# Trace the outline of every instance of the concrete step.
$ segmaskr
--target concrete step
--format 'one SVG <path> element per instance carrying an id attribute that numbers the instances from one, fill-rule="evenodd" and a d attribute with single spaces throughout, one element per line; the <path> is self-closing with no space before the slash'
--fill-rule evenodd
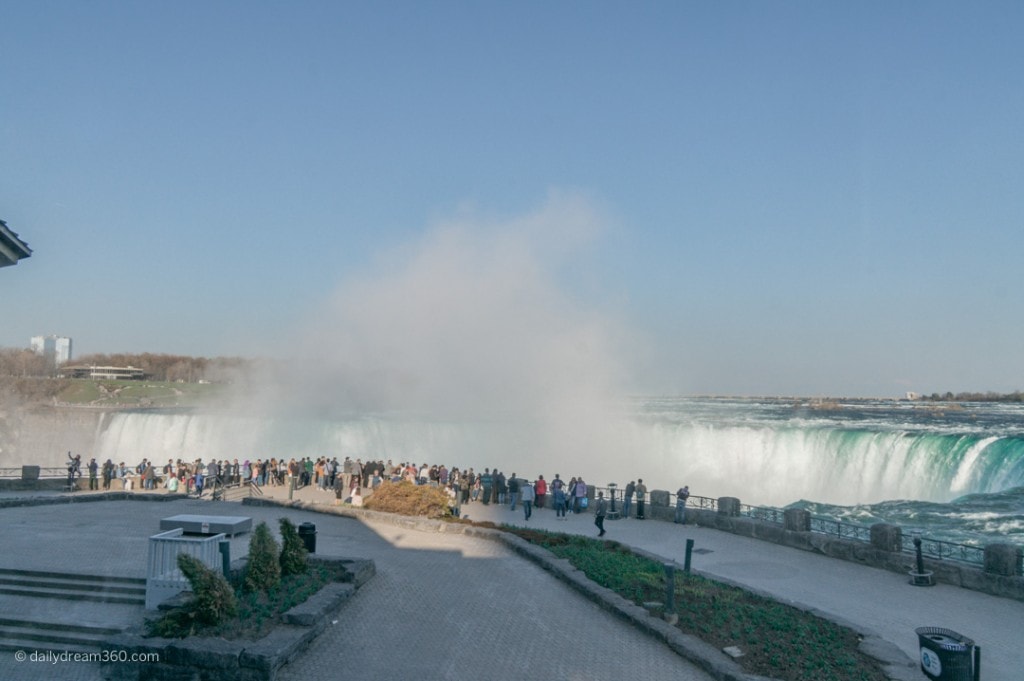
<path id="1" fill-rule="evenodd" d="M 59 599 L 73 601 L 85 601 L 101 603 L 145 605 L 145 598 L 144 594 L 140 597 L 129 596 L 107 595 L 100 593 L 86 593 L 66 591 L 56 591 L 35 587 L 23 587 L 1 586 L 0 594 L 41 598 Z"/>
<path id="2" fill-rule="evenodd" d="M 78 652 L 99 648 L 105 639 L 124 630 L 124 628 L 77 625 L 54 622 L 0 618 L 0 650 L 39 650 L 43 649 Z"/>
<path id="3" fill-rule="evenodd" d="M 120 595 L 145 595 L 145 585 L 137 586 L 117 586 L 110 583 L 98 583 L 79 581 L 67 581 L 50 578 L 14 577 L 0 576 L 0 588 L 20 587 L 72 592 L 113 594 Z"/>
<path id="4" fill-rule="evenodd" d="M 106 603 L 129 604 L 145 604 L 145 579 L 130 577 L 114 577 L 102 575 L 90 575 L 0 568 L 0 594 L 20 596 Z"/>
<path id="5" fill-rule="evenodd" d="M 41 653 L 52 651 L 56 653 L 80 653 L 85 654 L 97 652 L 100 646 L 76 644 L 59 644 L 59 648 L 55 648 L 51 647 L 45 642 L 31 640 L 11 639 L 4 638 L 0 640 L 0 651 L 17 652 L 24 652 L 29 655 L 34 651 Z"/>
<path id="6" fill-rule="evenodd" d="M 147 580 L 143 577 L 117 576 L 84 574 L 7 568 L 0 568 L 0 577 L 4 575 L 59 579 L 74 581 L 94 582 L 145 586 Z"/>

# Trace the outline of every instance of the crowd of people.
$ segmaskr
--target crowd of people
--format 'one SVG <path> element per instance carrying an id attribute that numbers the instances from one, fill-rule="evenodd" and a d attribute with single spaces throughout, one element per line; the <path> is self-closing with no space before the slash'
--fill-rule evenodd
<path id="1" fill-rule="evenodd" d="M 109 490 L 114 479 L 122 480 L 122 489 L 131 490 L 137 478 L 144 490 L 155 490 L 161 485 L 169 492 L 184 492 L 202 497 L 205 490 L 219 486 L 250 484 L 257 486 L 287 486 L 297 489 L 309 486 L 334 494 L 338 501 L 361 498 L 364 490 L 375 490 L 381 483 L 406 481 L 420 485 L 433 485 L 446 490 L 454 516 L 462 515 L 462 506 L 473 503 L 508 505 L 511 511 L 520 506 L 527 522 L 535 509 L 552 508 L 559 520 L 587 510 L 590 502 L 587 484 L 582 476 L 574 476 L 566 483 L 558 473 L 549 481 L 541 474 L 534 480 L 512 474 L 508 476 L 498 469 L 485 468 L 482 472 L 443 465 L 403 463 L 395 464 L 391 461 L 352 459 L 346 456 L 340 463 L 336 457 L 275 458 L 250 460 L 168 461 L 162 467 L 144 458 L 139 464 L 129 467 L 123 462 L 116 465 L 109 459 L 101 465 L 92 458 L 87 465 L 90 490 Z M 635 519 L 645 520 L 648 490 L 642 479 L 628 482 L 623 491 L 620 517 L 629 518 L 635 506 Z M 603 522 L 609 509 L 603 492 L 598 492 L 593 510 L 600 537 L 605 533 Z M 685 486 L 676 491 L 675 523 L 684 523 L 689 488 Z M 81 474 L 81 457 L 68 452 L 69 485 Z"/>

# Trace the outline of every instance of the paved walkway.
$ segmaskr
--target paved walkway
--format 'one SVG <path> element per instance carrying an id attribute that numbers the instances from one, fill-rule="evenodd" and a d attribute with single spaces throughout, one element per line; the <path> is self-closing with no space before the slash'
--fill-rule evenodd
<path id="1" fill-rule="evenodd" d="M 606 538 L 634 546 L 683 564 L 687 539 L 694 539 L 692 568 L 710 577 L 720 577 L 767 593 L 781 601 L 802 605 L 846 621 L 863 631 L 871 631 L 902 648 L 912 660 L 918 660 L 919 648 L 915 627 L 945 627 L 973 640 L 981 649 L 981 678 L 985 681 L 1021 681 L 1024 677 L 1024 603 L 951 586 L 911 587 L 906 576 L 707 528 L 677 525 L 664 521 L 627 519 L 606 522 Z M 587 535 L 597 535 L 592 514 L 570 515 L 566 521 L 559 521 L 552 510 L 535 511 L 528 524 L 519 508 L 515 513 L 503 506 L 472 503 L 462 509 L 471 520 L 496 522 Z"/>
<path id="2" fill-rule="evenodd" d="M 296 523 L 310 521 L 318 526 L 318 553 L 373 558 L 379 574 L 342 612 L 343 621 L 358 622 L 360 626 L 330 628 L 306 655 L 283 670 L 283 679 L 337 679 L 338 665 L 353 664 L 354 675 L 368 679 L 403 678 L 423 669 L 424 660 L 437 665 L 431 679 L 519 678 L 540 674 L 561 678 L 624 678 L 668 674 L 684 679 L 707 678 L 683 660 L 601 612 L 539 569 L 493 543 L 461 536 L 423 533 L 307 512 L 287 511 Z M 694 539 L 693 569 L 771 594 L 777 599 L 817 610 L 898 645 L 913 661 L 918 658 L 917 626 L 945 627 L 971 638 L 981 647 L 983 681 L 1021 681 L 1024 677 L 1024 603 L 950 586 L 912 587 L 905 576 L 711 529 L 650 520 L 606 521 L 607 537 L 682 563 L 687 539 Z M 67 570 L 107 569 L 112 574 L 142 574 L 144 554 L 134 568 L 122 558 L 136 542 L 120 535 L 128 530 L 137 539 L 150 535 L 162 516 L 193 512 L 239 513 L 234 502 L 189 501 L 170 503 L 112 502 L 1 509 L 0 541 L 13 549 L 0 556 L 0 565 L 13 567 L 20 562 L 40 562 Z M 529 526 L 587 535 L 596 534 L 592 515 L 585 514 L 558 521 L 550 509 L 535 511 Z M 473 502 L 462 509 L 470 519 L 525 525 L 521 510 Z M 294 499 L 329 505 L 334 494 L 307 487 L 294 492 Z M 244 514 L 275 523 L 282 510 L 247 506 Z M 102 526 L 113 552 L 95 546 L 84 529 Z M 8 675 L 10 657 L 0 653 L 0 678 L 30 678 Z M 245 553 L 248 539 L 246 534 L 234 541 L 233 556 Z M 266 495 L 287 499 L 286 489 L 267 487 Z"/>
<path id="3" fill-rule="evenodd" d="M 317 526 L 317 554 L 367 558 L 375 560 L 378 574 L 340 611 L 338 622 L 317 639 L 307 652 L 282 670 L 281 679 L 322 681 L 350 678 L 387 681 L 409 678 L 520 680 L 524 678 L 590 679 L 609 678 L 671 678 L 686 681 L 711 681 L 707 675 L 660 644 L 602 610 L 536 566 L 516 556 L 499 543 L 466 536 L 416 532 L 386 524 L 376 525 L 341 517 L 272 507 L 242 507 L 238 503 L 191 500 L 165 503 L 114 501 L 49 505 L 0 509 L 0 566 L 130 576 L 145 576 L 146 537 L 159 531 L 159 518 L 184 513 L 244 515 L 268 522 L 276 531 L 277 518 L 287 514 L 296 524 L 311 521 Z M 141 622 L 142 608 L 111 611 L 101 604 L 76 604 L 72 617 L 63 602 L 0 596 L 0 612 L 17 611 L 22 618 L 84 619 L 94 623 L 112 617 L 119 623 Z M 12 652 L 0 652 L 0 679 L 70 679 L 88 681 L 101 678 L 98 664 L 18 661 Z M 247 550 L 248 534 L 232 540 L 232 556 L 240 556 Z M 301 495 L 312 497 L 316 492 L 304 489 Z"/>

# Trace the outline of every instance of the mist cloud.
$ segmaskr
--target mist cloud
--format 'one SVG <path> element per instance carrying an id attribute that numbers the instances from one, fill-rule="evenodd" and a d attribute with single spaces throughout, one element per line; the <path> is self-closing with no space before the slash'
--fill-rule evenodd
<path id="1" fill-rule="evenodd" d="M 600 234 L 602 219 L 590 205 L 576 197 L 553 196 L 537 212 L 505 221 L 483 218 L 468 210 L 431 228 L 420 240 L 398 253 L 388 254 L 366 271 L 344 283 L 306 336 L 317 353 L 318 370 L 340 391 L 324 390 L 325 394 L 353 407 L 412 409 L 445 413 L 472 414 L 543 409 L 576 396 L 607 394 L 619 379 L 610 318 L 572 298 L 557 284 L 562 267 L 571 262 L 578 249 Z"/>
<path id="2" fill-rule="evenodd" d="M 276 389 L 276 406 L 334 417 L 363 412 L 405 412 L 425 418 L 465 421 L 495 420 L 522 424 L 523 444 L 536 451 L 596 454 L 611 441 L 606 430 L 608 409 L 619 403 L 629 371 L 621 359 L 628 335 L 611 310 L 583 302 L 570 292 L 571 273 L 588 272 L 587 252 L 607 226 L 607 220 L 593 203 L 578 195 L 553 194 L 534 212 L 503 220 L 465 208 L 431 226 L 414 241 L 381 256 L 363 270 L 346 278 L 304 329 L 296 347 L 303 362 L 291 365 Z"/>

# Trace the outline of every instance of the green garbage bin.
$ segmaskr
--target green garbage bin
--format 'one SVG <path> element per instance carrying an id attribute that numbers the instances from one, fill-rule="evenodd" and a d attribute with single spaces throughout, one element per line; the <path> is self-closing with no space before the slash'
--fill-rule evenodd
<path id="1" fill-rule="evenodd" d="M 922 627 L 915 630 L 919 638 L 921 668 L 927 677 L 936 681 L 980 681 L 980 648 L 970 639 L 952 630 L 933 627 Z"/>

